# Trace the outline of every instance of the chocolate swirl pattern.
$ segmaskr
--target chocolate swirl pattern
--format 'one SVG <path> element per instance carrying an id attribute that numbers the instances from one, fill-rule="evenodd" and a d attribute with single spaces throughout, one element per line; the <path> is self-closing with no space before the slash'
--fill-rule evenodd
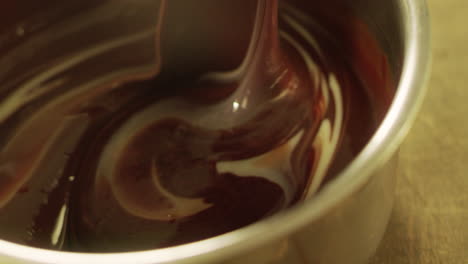
<path id="1" fill-rule="evenodd" d="M 138 30 L 128 27 L 122 35 L 112 32 L 105 36 L 93 36 L 94 44 L 69 56 L 57 56 L 58 65 L 24 83 L 0 109 L 0 117 L 11 129 L 0 155 L 0 234 L 8 240 L 46 248 L 94 252 L 128 251 L 166 247 L 192 242 L 233 231 L 292 206 L 299 201 L 313 197 L 327 178 L 336 158 L 342 167 L 359 148 L 350 148 L 348 135 L 372 127 L 360 113 L 350 109 L 354 104 L 371 113 L 365 90 L 340 56 L 340 50 L 325 31 L 293 5 L 284 2 L 279 8 L 277 0 L 206 0 L 194 1 L 146 1 L 145 11 L 128 10 L 127 1 L 120 1 L 106 19 L 95 16 L 111 2 L 103 1 L 102 6 L 84 7 L 82 12 L 102 26 L 141 13 Z M 226 15 L 218 11 L 211 20 L 203 16 L 206 9 L 228 4 Z M 15 123 L 10 115 L 22 121 Z M 232 15 L 242 11 L 243 17 Z M 33 89 L 38 84 L 43 84 L 40 89 Z"/>

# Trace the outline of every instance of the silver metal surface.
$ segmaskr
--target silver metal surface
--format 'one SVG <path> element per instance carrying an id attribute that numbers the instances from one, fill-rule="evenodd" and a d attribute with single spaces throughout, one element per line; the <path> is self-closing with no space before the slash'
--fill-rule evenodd
<path id="1" fill-rule="evenodd" d="M 132 264 L 153 264 L 160 263 L 183 264 L 188 263 L 265 264 L 334 263 L 363 264 L 373 254 L 384 232 L 392 208 L 395 165 L 394 155 L 414 119 L 423 98 L 425 83 L 428 76 L 430 60 L 430 48 L 429 23 L 425 0 L 399 0 L 385 1 L 363 0 L 333 1 L 351 6 L 358 16 L 366 22 L 377 37 L 390 60 L 392 71 L 398 84 L 393 103 L 380 127 L 364 151 L 341 174 L 338 178 L 326 186 L 315 198 L 279 215 L 225 235 L 191 244 L 166 249 L 132 253 L 108 254 L 81 254 L 47 251 L 0 241 L 0 263 L 71 264 L 95 263 Z"/>

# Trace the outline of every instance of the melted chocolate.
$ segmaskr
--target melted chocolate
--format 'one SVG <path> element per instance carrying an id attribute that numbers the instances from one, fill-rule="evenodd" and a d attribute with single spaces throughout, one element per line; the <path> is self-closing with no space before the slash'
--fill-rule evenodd
<path id="1" fill-rule="evenodd" d="M 15 121 L 9 140 L 0 156 L 0 236 L 5 239 L 38 247 L 74 251 L 101 252 L 129 251 L 168 247 L 216 236 L 246 226 L 313 196 L 325 182 L 331 179 L 358 154 L 373 132 L 383 111 L 373 101 L 387 102 L 389 97 L 373 87 L 390 88 L 386 59 L 382 59 L 384 75 L 372 75 L 372 70 L 362 70 L 374 63 L 362 54 L 350 52 L 340 44 L 349 42 L 353 52 L 364 50 L 356 38 L 366 38 L 367 50 L 384 58 L 375 42 L 359 21 L 343 21 L 340 30 L 325 17 L 319 21 L 331 32 L 317 25 L 308 14 L 320 15 L 331 6 L 307 1 L 285 1 L 278 10 L 277 1 L 265 0 L 216 1 L 208 0 L 194 2 L 154 0 L 156 22 L 141 20 L 155 28 L 150 36 L 130 45 L 153 54 L 151 67 L 143 67 L 137 74 L 126 72 L 93 86 L 93 90 L 82 89 L 69 99 L 61 83 L 50 104 L 43 98 L 34 103 L 42 109 L 30 117 L 19 110 L 16 117 L 24 120 L 22 125 Z M 92 63 L 119 64 L 111 56 L 119 53 L 102 54 L 79 65 L 85 68 L 70 69 L 62 75 L 75 73 L 67 85 L 85 84 Z M 229 5 L 230 15 L 213 12 L 212 19 L 205 19 L 206 11 L 221 5 Z M 123 59 L 125 65 L 136 64 L 142 53 L 131 59 Z M 350 39 L 335 39 L 330 33 L 338 33 Z M 235 17 L 236 10 L 242 10 L 244 17 Z M 152 72 L 152 77 L 138 80 Z"/>

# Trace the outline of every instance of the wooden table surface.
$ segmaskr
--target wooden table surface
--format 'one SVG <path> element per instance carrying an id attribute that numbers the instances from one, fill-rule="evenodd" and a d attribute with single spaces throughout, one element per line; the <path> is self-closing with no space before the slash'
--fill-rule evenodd
<path id="1" fill-rule="evenodd" d="M 429 91 L 421 113 L 410 134 L 402 147 L 397 188 L 397 198 L 394 210 L 386 236 L 376 256 L 370 263 L 375 264 L 468 264 L 468 0 L 428 0 L 432 18 L 433 50 L 433 73 L 429 85 Z"/>

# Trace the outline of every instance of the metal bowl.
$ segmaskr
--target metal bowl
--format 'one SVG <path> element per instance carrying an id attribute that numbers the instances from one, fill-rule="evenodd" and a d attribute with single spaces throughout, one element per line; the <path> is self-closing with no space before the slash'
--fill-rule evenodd
<path id="1" fill-rule="evenodd" d="M 393 101 L 379 127 L 365 148 L 353 162 L 334 180 L 328 183 L 316 197 L 280 214 L 231 233 L 195 243 L 164 249 L 140 252 L 109 254 L 89 254 L 58 252 L 33 248 L 0 240 L 0 263 L 76 264 L 89 263 L 145 264 L 168 263 L 172 264 L 195 263 L 254 264 L 295 263 L 360 264 L 365 263 L 375 251 L 384 233 L 392 208 L 394 197 L 394 185 L 396 169 L 396 151 L 411 126 L 425 93 L 425 84 L 428 78 L 430 59 L 430 46 L 429 23 L 427 8 L 424 0 L 393 0 L 385 1 L 363 0 L 329 0 L 330 4 L 342 7 L 364 21 L 378 41 L 389 60 L 394 81 L 398 84 L 394 92 Z"/>

